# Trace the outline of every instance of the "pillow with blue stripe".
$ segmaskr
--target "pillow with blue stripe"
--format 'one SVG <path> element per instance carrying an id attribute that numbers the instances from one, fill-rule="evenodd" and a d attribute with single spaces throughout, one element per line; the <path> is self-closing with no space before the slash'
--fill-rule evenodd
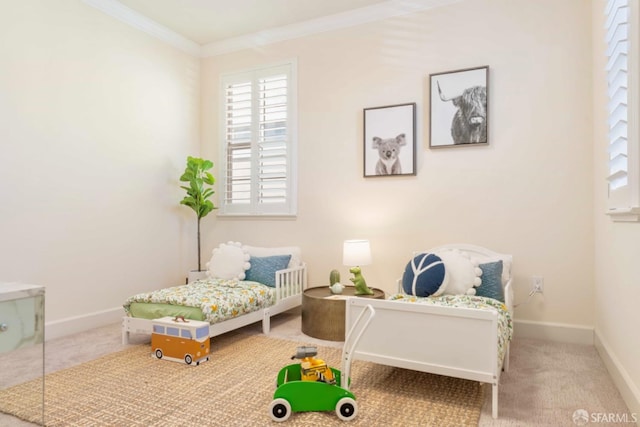
<path id="1" fill-rule="evenodd" d="M 406 294 L 423 297 L 440 295 L 445 290 L 448 278 L 443 261 L 439 256 L 431 253 L 423 253 L 415 256 L 407 265 L 403 274 L 402 283 L 403 289 Z"/>
<path id="2" fill-rule="evenodd" d="M 286 269 L 292 256 L 293 255 L 278 255 L 263 257 L 250 256 L 250 267 L 246 272 L 246 276 L 245 280 L 258 282 L 271 287 L 275 287 L 275 273 L 280 270 Z"/>

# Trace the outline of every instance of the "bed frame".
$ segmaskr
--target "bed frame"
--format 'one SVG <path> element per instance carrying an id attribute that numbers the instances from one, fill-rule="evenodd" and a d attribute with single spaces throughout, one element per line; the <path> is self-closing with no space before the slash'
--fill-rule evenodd
<path id="1" fill-rule="evenodd" d="M 352 354 L 343 353 L 343 364 L 349 358 L 420 371 L 492 384 L 492 418 L 498 418 L 498 386 L 502 369 L 508 370 L 509 348 L 507 344 L 503 361 L 498 364 L 498 317 L 496 312 L 477 309 L 435 306 L 390 300 L 380 300 L 357 298 L 349 298 L 346 306 L 345 329 L 350 332 L 358 317 L 369 304 L 374 308 L 375 314 Z M 443 249 L 454 248 L 468 253 L 480 261 L 502 259 L 505 263 L 508 279 L 505 285 L 505 305 L 513 313 L 513 296 L 511 270 L 512 256 L 494 252 L 477 246 L 461 244 L 438 247 L 427 252 L 433 252 Z M 356 333 L 349 334 L 355 336 L 359 332 L 356 324 Z"/>
<path id="2" fill-rule="evenodd" d="M 262 320 L 263 333 L 268 334 L 270 330 L 270 321 L 271 317 L 301 305 L 302 292 L 306 288 L 307 276 L 306 265 L 302 264 L 298 267 L 276 271 L 275 288 L 276 302 L 271 306 L 224 321 L 210 325 L 209 332 L 210 338 Z M 129 344 L 130 333 L 152 335 L 152 320 L 125 316 L 122 320 L 122 344 Z"/>

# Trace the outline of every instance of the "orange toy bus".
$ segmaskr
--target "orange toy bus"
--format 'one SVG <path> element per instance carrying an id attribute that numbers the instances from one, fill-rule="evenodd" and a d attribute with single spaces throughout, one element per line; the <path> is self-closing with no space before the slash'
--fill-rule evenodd
<path id="1" fill-rule="evenodd" d="M 210 352 L 209 323 L 200 321 L 185 319 L 182 317 L 170 317 L 170 316 L 153 320 L 153 329 L 151 341 L 152 351 L 152 355 L 157 358 L 181 362 L 198 365 L 203 361 L 208 361 Z"/>

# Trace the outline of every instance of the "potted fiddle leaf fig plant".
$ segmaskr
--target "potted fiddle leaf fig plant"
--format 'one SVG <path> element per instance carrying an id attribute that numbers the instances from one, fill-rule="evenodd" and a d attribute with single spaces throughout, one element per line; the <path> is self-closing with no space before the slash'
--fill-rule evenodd
<path id="1" fill-rule="evenodd" d="M 212 210 L 216 208 L 213 203 L 209 198 L 214 194 L 214 190 L 210 187 L 215 183 L 215 179 L 209 170 L 213 168 L 213 162 L 204 159 L 188 156 L 187 161 L 186 168 L 179 181 L 188 183 L 188 185 L 180 185 L 188 193 L 179 203 L 189 207 L 196 213 L 197 219 L 197 236 L 198 272 L 202 272 L 201 265 L 201 242 L 200 225 L 201 219 L 208 215 Z"/>

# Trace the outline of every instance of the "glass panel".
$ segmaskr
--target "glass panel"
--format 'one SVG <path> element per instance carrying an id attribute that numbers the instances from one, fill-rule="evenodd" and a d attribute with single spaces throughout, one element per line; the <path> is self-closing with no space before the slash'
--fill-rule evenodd
<path id="1" fill-rule="evenodd" d="M 203 326 L 196 329 L 196 338 L 199 339 L 203 338 L 208 336 L 209 332 L 209 327 L 207 326 Z"/>
<path id="2" fill-rule="evenodd" d="M 44 370 L 45 345 L 44 340 L 44 288 L 28 285 L 4 284 L 0 283 L 0 389 L 4 389 L 28 382 L 32 399 L 28 414 L 29 421 L 37 425 L 44 425 L 45 418 L 44 409 L 44 389 L 45 385 Z"/>

